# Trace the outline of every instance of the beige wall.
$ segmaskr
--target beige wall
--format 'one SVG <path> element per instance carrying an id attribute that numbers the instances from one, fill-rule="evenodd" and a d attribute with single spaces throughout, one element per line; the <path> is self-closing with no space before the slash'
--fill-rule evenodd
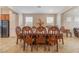
<path id="1" fill-rule="evenodd" d="M 17 25 L 16 26 L 17 23 L 16 22 L 17 18 L 16 20 L 16 14 L 15 14 L 11 12 L 10 13 L 10 37 L 15 37 L 16 36 L 15 29 Z"/>
<path id="2" fill-rule="evenodd" d="M 5 7 L 3 8 L 2 9 L 2 14 L 9 14 L 9 9 Z"/>
<path id="3" fill-rule="evenodd" d="M 34 26 L 38 26 L 38 24 L 37 24 L 39 19 L 43 20 L 41 21 L 44 22 L 44 26 L 48 25 L 47 24 L 46 19 L 47 16 L 53 16 L 55 20 L 54 21 L 55 26 L 56 24 L 56 14 L 23 14 L 23 26 L 25 23 L 25 16 L 33 16 L 33 24 Z"/>
<path id="4" fill-rule="evenodd" d="M 19 18 L 18 23 L 19 21 L 18 27 L 19 25 L 22 29 L 23 25 L 23 21 L 24 22 L 23 18 L 23 14 L 19 13 Z"/>

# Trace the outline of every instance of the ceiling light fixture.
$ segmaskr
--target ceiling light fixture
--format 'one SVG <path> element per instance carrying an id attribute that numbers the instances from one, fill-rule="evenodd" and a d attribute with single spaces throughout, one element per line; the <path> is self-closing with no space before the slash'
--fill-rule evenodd
<path id="1" fill-rule="evenodd" d="M 41 8 L 43 6 L 38 6 L 36 7 Z"/>

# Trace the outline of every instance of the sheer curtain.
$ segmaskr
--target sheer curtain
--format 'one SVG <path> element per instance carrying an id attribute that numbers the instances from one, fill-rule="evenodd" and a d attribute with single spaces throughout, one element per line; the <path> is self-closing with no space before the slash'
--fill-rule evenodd
<path id="1" fill-rule="evenodd" d="M 47 19 L 47 26 L 51 26 L 54 25 L 54 17 L 50 16 L 48 16 Z"/>
<path id="2" fill-rule="evenodd" d="M 25 26 L 29 26 L 32 27 L 33 25 L 33 17 L 31 16 L 26 16 L 25 19 Z"/>
<path id="3" fill-rule="evenodd" d="M 79 28 L 79 16 L 75 16 L 74 19 L 74 27 L 75 27 Z"/>

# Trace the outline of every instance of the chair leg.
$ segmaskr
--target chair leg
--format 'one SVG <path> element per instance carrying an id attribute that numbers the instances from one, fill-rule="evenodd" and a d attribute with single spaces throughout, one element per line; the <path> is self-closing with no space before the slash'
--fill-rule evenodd
<path id="1" fill-rule="evenodd" d="M 18 43 L 18 37 L 16 43 L 17 45 Z"/>
<path id="2" fill-rule="evenodd" d="M 24 42 L 23 51 L 25 51 L 25 40 Z"/>
<path id="3" fill-rule="evenodd" d="M 44 51 L 46 51 L 46 44 L 44 47 Z"/>
<path id="4" fill-rule="evenodd" d="M 50 51 L 50 45 L 48 45 L 48 51 Z"/>
<path id="5" fill-rule="evenodd" d="M 72 37 L 72 33 L 70 31 L 70 37 Z"/>
<path id="6" fill-rule="evenodd" d="M 33 45 L 31 45 L 31 53 L 33 50 Z"/>
<path id="7" fill-rule="evenodd" d="M 20 39 L 20 43 L 22 40 L 23 39 Z"/>
<path id="8" fill-rule="evenodd" d="M 36 49 L 38 52 L 38 46 L 37 44 Z"/>
<path id="9" fill-rule="evenodd" d="M 66 37 L 68 37 L 68 33 L 66 33 Z"/>
<path id="10" fill-rule="evenodd" d="M 56 50 L 58 53 L 58 43 L 57 41 Z"/>
<path id="11" fill-rule="evenodd" d="M 64 41 L 62 37 L 62 44 L 64 44 Z"/>

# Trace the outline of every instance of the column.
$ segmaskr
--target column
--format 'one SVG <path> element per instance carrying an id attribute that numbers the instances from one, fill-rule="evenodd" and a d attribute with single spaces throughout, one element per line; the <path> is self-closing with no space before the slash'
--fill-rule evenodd
<path id="1" fill-rule="evenodd" d="M 60 29 L 61 25 L 61 14 L 57 14 L 56 26 L 57 25 Z"/>
<path id="2" fill-rule="evenodd" d="M 21 14 L 19 14 L 19 26 L 22 28 L 24 24 L 23 23 L 23 15 Z"/>
<path id="3" fill-rule="evenodd" d="M 10 37 L 16 37 L 16 30 L 15 32 L 16 26 L 16 16 L 11 10 L 10 12 Z"/>

